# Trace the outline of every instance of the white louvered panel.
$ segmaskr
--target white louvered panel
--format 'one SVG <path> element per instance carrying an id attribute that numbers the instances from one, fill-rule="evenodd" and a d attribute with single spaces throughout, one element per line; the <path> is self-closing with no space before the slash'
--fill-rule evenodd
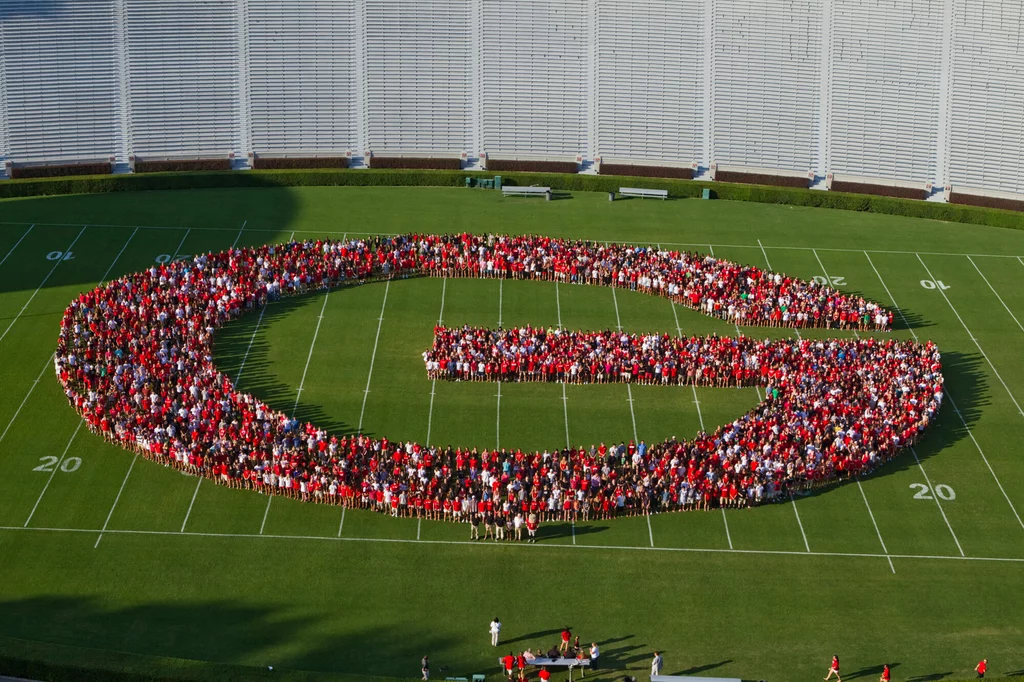
<path id="1" fill-rule="evenodd" d="M 472 139 L 472 85 L 470 0 L 425 0 L 414 2 L 396 2 L 392 0 L 366 0 L 366 72 L 368 145 L 375 154 L 401 153 L 457 154 L 470 147 Z"/>
<path id="2" fill-rule="evenodd" d="M 597 97 L 597 154 L 606 158 L 660 161 L 688 164 L 699 157 L 702 143 L 703 104 L 701 39 L 704 3 L 685 0 L 597 0 L 597 92 L 591 95 Z"/>
<path id="3" fill-rule="evenodd" d="M 66 3 L 40 2 L 36 0 L 5 0 L 0 6 L 0 31 L 3 43 L 9 154 L 14 163 L 29 162 L 105 160 L 114 153 L 118 98 L 114 46 L 113 0 L 78 0 Z"/>
<path id="4" fill-rule="evenodd" d="M 257 154 L 338 154 L 357 147 L 356 126 L 355 0 L 248 0 L 249 117 L 253 148 Z"/>
<path id="5" fill-rule="evenodd" d="M 583 0 L 483 0 L 483 69 L 482 134 L 484 149 L 493 156 L 573 157 L 586 149 L 588 106 L 587 77 L 586 69 L 588 44 L 585 13 L 588 4 Z"/>
<path id="6" fill-rule="evenodd" d="M 223 157 L 234 150 L 238 142 L 238 80 L 241 76 L 238 68 L 239 52 L 237 4 L 234 0 L 127 0 L 126 31 L 127 35 L 130 118 L 130 152 L 142 158 L 183 157 Z"/>
<path id="7" fill-rule="evenodd" d="M 3 167 L 9 156 L 9 145 L 7 112 L 6 89 L 6 78 L 5 73 L 6 63 L 4 49 L 3 29 L 0 29 L 0 179 L 4 178 L 6 171 Z"/>
<path id="8" fill-rule="evenodd" d="M 999 0 L 955 0 L 953 14 L 953 39 L 950 141 L 950 181 L 955 186 L 1024 194 L 1024 4 Z"/>
<path id="9" fill-rule="evenodd" d="M 924 183 L 936 177 L 935 161 L 938 130 L 939 89 L 941 73 L 935 64 L 941 49 L 942 17 L 929 0 L 836 0 L 833 11 L 834 33 L 832 69 L 831 150 L 831 170 L 838 173 Z"/>
<path id="10" fill-rule="evenodd" d="M 821 0 L 715 0 L 713 70 L 714 96 L 712 160 L 722 165 L 755 167 L 805 172 L 814 167 L 817 161 L 820 89 Z"/>

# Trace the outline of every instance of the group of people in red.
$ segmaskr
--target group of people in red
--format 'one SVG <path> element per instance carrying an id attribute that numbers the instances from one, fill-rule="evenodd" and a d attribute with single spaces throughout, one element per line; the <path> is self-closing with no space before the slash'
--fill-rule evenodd
<path id="1" fill-rule="evenodd" d="M 503 331 L 440 329 L 427 359 L 429 372 L 450 371 L 452 358 L 487 356 L 506 380 L 526 380 L 531 363 L 555 362 L 555 380 L 571 380 L 574 363 L 579 380 L 664 381 L 765 386 L 766 398 L 756 410 L 690 442 L 672 439 L 649 446 L 645 441 L 533 452 L 443 447 L 357 435 L 339 437 L 278 410 L 236 388 L 212 363 L 214 330 L 281 297 L 370 281 L 412 276 L 517 277 L 624 287 L 669 297 L 681 304 L 743 324 L 888 329 L 892 315 L 874 303 L 823 286 L 696 254 L 535 236 L 411 235 L 342 241 L 316 240 L 225 251 L 160 265 L 120 278 L 78 296 L 64 312 L 54 366 L 69 401 L 94 432 L 142 455 L 222 484 L 307 500 L 452 521 L 467 521 L 475 515 L 570 520 L 669 510 L 757 504 L 790 489 L 871 469 L 913 441 L 935 416 L 941 396 L 940 358 L 935 346 L 892 341 L 757 341 L 747 338 L 640 336 L 527 328 Z"/>
<path id="2" fill-rule="evenodd" d="M 840 671 L 840 663 L 838 655 L 833 655 L 828 672 L 823 682 L 829 682 L 834 675 L 838 682 L 842 682 Z M 988 667 L 987 658 L 984 658 L 975 666 L 974 670 L 977 674 L 978 679 L 984 678 Z M 887 663 L 883 665 L 879 682 L 891 682 L 891 666 Z"/>

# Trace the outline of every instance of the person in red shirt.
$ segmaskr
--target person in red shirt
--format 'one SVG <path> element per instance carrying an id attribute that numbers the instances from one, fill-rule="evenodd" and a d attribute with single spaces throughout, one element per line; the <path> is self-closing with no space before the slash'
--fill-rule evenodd
<path id="1" fill-rule="evenodd" d="M 880 680 L 880 682 L 891 682 L 891 676 L 890 667 L 888 664 L 884 664 L 883 669 Z"/>
<path id="2" fill-rule="evenodd" d="M 824 679 L 827 682 L 832 676 L 834 674 L 839 682 L 841 682 L 840 671 L 839 673 L 840 665 L 838 655 L 833 655 L 829 671 L 827 675 Z"/>
<path id="3" fill-rule="evenodd" d="M 987 667 L 987 658 L 980 660 L 975 669 L 978 679 L 984 678 Z"/>
<path id="4" fill-rule="evenodd" d="M 538 675 L 540 680 L 543 682 L 548 682 L 551 677 L 551 673 L 545 668 L 547 667 L 542 667 Z"/>
<path id="5" fill-rule="evenodd" d="M 513 653 L 509 652 L 503 659 L 503 664 L 505 671 L 506 677 L 511 678 L 515 661 L 515 657 Z"/>
<path id="6" fill-rule="evenodd" d="M 516 666 L 519 672 L 519 679 L 522 681 L 526 679 L 526 660 L 523 654 L 521 653 L 516 656 Z"/>
<path id="7" fill-rule="evenodd" d="M 559 651 L 563 656 L 567 655 L 569 648 L 571 638 L 571 634 L 570 630 L 568 626 L 566 626 L 561 633 L 561 642 L 559 646 Z"/>

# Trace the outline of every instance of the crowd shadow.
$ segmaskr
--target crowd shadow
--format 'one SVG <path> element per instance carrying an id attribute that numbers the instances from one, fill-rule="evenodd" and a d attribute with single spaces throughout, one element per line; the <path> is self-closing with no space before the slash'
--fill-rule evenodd
<path id="1" fill-rule="evenodd" d="M 885 664 L 876 664 L 878 665 L 869 666 L 847 673 L 843 674 L 844 679 L 854 679 L 871 676 L 880 677 Z M 900 665 L 898 662 L 888 663 L 891 671 Z"/>

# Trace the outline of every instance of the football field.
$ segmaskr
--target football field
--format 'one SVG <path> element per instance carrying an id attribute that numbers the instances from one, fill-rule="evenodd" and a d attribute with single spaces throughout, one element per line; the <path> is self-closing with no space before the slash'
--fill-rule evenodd
<path id="1" fill-rule="evenodd" d="M 307 188 L 132 193 L 0 201 L 0 653 L 33 650 L 88 665 L 204 678 L 354 679 L 419 677 L 419 659 L 430 654 L 434 679 L 483 673 L 497 677 L 497 654 L 552 645 L 564 624 L 602 649 L 597 681 L 644 674 L 655 649 L 665 657 L 665 673 L 775 680 L 812 680 L 839 653 L 845 679 L 876 679 L 887 662 L 895 680 L 965 679 L 983 656 L 992 675 L 1024 675 L 1024 268 L 1024 232 L 898 217 L 783 206 L 697 200 L 608 202 L 605 194 L 578 193 L 555 202 L 508 199 L 484 190 L 416 188 Z M 695 251 L 830 284 L 897 310 L 894 337 L 936 341 L 942 351 L 947 392 L 939 420 L 917 447 L 870 476 L 755 509 L 679 513 L 543 526 L 537 545 L 470 543 L 468 526 L 400 518 L 231 490 L 134 456 L 91 434 L 63 397 L 52 364 L 60 316 L 79 291 L 158 263 L 238 246 L 321 238 L 365 238 L 376 233 L 537 233 Z M 241 389 L 338 434 L 356 432 L 439 445 L 536 449 L 693 436 L 736 418 L 759 402 L 759 390 L 643 386 L 432 382 L 420 356 L 432 343 L 434 325 L 513 326 L 529 324 L 580 329 L 783 337 L 794 330 L 737 328 L 656 297 L 605 288 L 518 281 L 421 278 L 369 284 L 275 302 L 226 326 L 217 336 L 214 359 Z M 486 625 L 499 615 L 508 647 L 490 648 Z M 853 332 L 806 330 L 804 338 L 852 336 Z"/>

